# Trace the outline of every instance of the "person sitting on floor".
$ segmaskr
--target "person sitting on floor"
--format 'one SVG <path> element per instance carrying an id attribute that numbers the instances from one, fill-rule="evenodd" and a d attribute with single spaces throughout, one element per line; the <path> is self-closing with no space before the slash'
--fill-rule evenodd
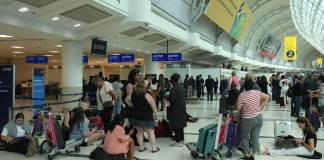
<path id="1" fill-rule="evenodd" d="M 18 113 L 15 117 L 15 121 L 12 121 L 6 124 L 3 129 L 1 135 L 1 140 L 6 142 L 5 147 L 6 151 L 13 152 L 23 154 L 27 157 L 25 158 L 31 157 L 34 155 L 37 149 L 38 144 L 36 139 L 32 137 L 32 131 L 30 126 L 25 122 L 24 121 L 24 114 L 22 113 Z"/>
<path id="2" fill-rule="evenodd" d="M 138 159 L 134 157 L 134 143 L 131 137 L 130 136 L 125 134 L 125 131 L 123 127 L 124 126 L 124 122 L 125 120 L 123 116 L 119 114 L 114 117 L 113 124 L 110 125 L 104 141 L 104 145 L 103 149 L 107 154 L 112 155 L 117 155 L 124 154 L 125 157 L 127 153 L 128 160 L 133 160 Z"/>
<path id="3" fill-rule="evenodd" d="M 89 145 L 96 141 L 104 138 L 104 133 L 95 129 L 91 131 L 89 131 L 89 127 L 88 126 L 84 121 L 84 112 L 82 108 L 80 107 L 73 109 L 73 113 L 74 113 L 69 122 L 70 130 L 69 139 L 76 139 L 85 138 L 85 144 L 86 142 L 88 146 Z"/>
<path id="4" fill-rule="evenodd" d="M 307 118 L 302 117 L 298 117 L 296 121 L 299 127 L 299 128 L 303 130 L 303 139 L 297 139 L 295 140 L 298 145 L 299 143 L 299 146 L 295 148 L 289 149 L 272 150 L 266 147 L 265 150 L 264 154 L 270 155 L 273 156 L 311 156 L 314 154 L 317 142 L 317 138 L 316 133 L 314 129 Z"/>
<path id="5" fill-rule="evenodd" d="M 85 115 L 89 121 L 89 125 L 88 126 L 91 130 L 94 129 L 100 130 L 104 131 L 104 127 L 102 118 L 99 116 L 98 116 L 96 112 L 98 111 L 94 110 L 88 109 L 86 110 L 85 111 Z"/>

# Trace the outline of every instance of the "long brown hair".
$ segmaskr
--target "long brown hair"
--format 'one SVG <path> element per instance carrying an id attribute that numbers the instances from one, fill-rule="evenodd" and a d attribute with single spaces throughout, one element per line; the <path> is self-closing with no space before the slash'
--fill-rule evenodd
<path id="1" fill-rule="evenodd" d="M 305 135 L 307 133 L 310 132 L 314 134 L 316 134 L 315 130 L 308 119 L 304 117 L 301 117 L 297 118 L 296 122 L 298 123 L 305 124 L 305 129 L 303 131 Z"/>

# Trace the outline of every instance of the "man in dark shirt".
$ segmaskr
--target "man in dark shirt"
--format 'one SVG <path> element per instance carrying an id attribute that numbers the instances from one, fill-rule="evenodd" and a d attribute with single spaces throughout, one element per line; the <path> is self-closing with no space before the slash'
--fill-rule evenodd
<path id="1" fill-rule="evenodd" d="M 312 106 L 311 106 L 309 93 L 316 91 L 319 89 L 319 85 L 316 81 L 314 76 L 310 75 L 309 74 L 305 80 L 304 85 L 304 93 L 302 99 L 302 107 L 305 109 L 306 113 L 306 117 L 308 117 L 310 113 L 310 107 L 314 106 L 317 107 L 318 107 L 318 98 L 316 97 L 312 98 Z"/>
<path id="2" fill-rule="evenodd" d="M 296 82 L 293 87 L 293 101 L 294 107 L 292 112 L 292 116 L 297 117 L 299 117 L 300 110 L 301 108 L 301 103 L 302 97 L 304 94 L 304 83 L 303 85 L 304 81 L 304 77 L 303 76 L 299 76 L 298 80 L 296 80 Z"/>
<path id="3" fill-rule="evenodd" d="M 228 87 L 228 81 L 223 74 L 222 76 L 221 74 L 220 88 L 220 93 L 222 96 L 224 92 Z"/>
<path id="4" fill-rule="evenodd" d="M 201 85 L 200 76 L 199 74 L 196 78 L 196 83 L 197 97 L 199 100 L 201 97 Z"/>
<path id="5" fill-rule="evenodd" d="M 213 101 L 213 96 L 214 82 L 215 82 L 213 78 L 212 79 L 211 75 L 208 75 L 208 79 L 206 79 L 205 84 L 207 91 L 207 101 Z"/>
<path id="6" fill-rule="evenodd" d="M 159 77 L 157 89 L 156 105 L 157 108 L 159 108 L 159 102 L 161 102 L 161 107 L 160 111 L 163 111 L 164 107 L 164 95 L 166 88 L 166 81 L 164 79 L 164 75 L 162 74 L 160 74 Z"/>
<path id="7" fill-rule="evenodd" d="M 218 86 L 219 82 L 217 77 L 215 78 L 214 87 L 214 92 L 216 99 L 214 100 L 217 100 L 217 98 Z"/>

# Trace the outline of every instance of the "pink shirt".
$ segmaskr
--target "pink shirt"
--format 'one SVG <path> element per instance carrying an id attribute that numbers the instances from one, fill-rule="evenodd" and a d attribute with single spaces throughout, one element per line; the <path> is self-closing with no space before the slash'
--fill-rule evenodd
<path id="1" fill-rule="evenodd" d="M 230 80 L 229 85 L 231 89 L 231 85 L 235 85 L 237 87 L 241 86 L 240 85 L 240 81 L 238 77 L 236 76 L 234 76 L 230 78 Z"/>
<path id="2" fill-rule="evenodd" d="M 262 93 L 260 91 L 256 90 L 248 90 L 250 91 L 245 91 L 241 93 L 238 99 L 237 103 L 237 107 L 241 109 L 241 114 L 242 118 L 252 118 L 256 116 L 260 113 L 261 113 L 261 97 Z"/>
<path id="3" fill-rule="evenodd" d="M 106 153 L 114 155 L 125 153 L 125 154 L 128 153 L 129 140 L 129 136 L 125 135 L 125 129 L 118 125 L 116 125 L 115 130 L 114 128 L 113 132 L 108 131 L 105 138 L 104 143 L 104 148 L 103 148 Z"/>

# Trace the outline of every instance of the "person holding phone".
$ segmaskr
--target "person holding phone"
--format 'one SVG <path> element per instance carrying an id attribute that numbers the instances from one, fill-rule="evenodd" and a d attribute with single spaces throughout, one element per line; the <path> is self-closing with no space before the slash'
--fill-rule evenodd
<path id="1" fill-rule="evenodd" d="M 303 133 L 303 138 L 301 139 L 295 139 L 295 141 L 299 146 L 295 148 L 289 149 L 281 148 L 283 149 L 276 150 L 272 150 L 266 147 L 264 153 L 265 154 L 273 156 L 311 156 L 314 154 L 317 143 L 317 137 L 316 133 L 314 129 L 307 118 L 302 117 L 298 117 L 296 121 L 300 129 L 302 129 Z"/>

